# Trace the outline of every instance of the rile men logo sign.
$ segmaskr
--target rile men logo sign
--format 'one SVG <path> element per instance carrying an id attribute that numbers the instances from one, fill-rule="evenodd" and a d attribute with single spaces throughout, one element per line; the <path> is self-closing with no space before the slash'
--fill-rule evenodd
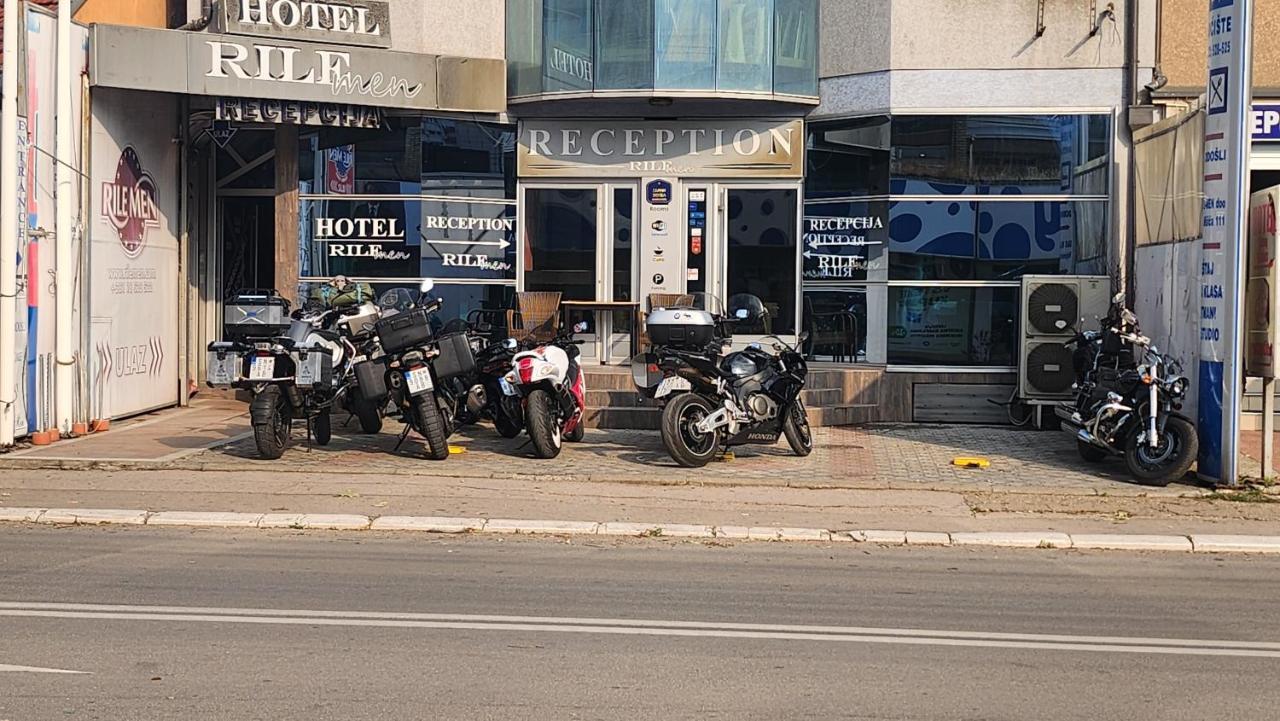
<path id="1" fill-rule="evenodd" d="M 133 146 L 126 146 L 122 152 L 113 181 L 102 183 L 102 212 L 105 219 L 116 231 L 126 256 L 130 258 L 137 258 L 144 248 L 147 229 L 160 226 L 160 214 L 158 206 L 156 185 L 151 175 L 143 169 L 139 156 Z"/>
<path id="2" fill-rule="evenodd" d="M 389 16 L 389 3 L 385 0 L 224 0 L 224 30 L 229 33 L 272 36 L 331 43 L 381 47 L 390 47 Z"/>

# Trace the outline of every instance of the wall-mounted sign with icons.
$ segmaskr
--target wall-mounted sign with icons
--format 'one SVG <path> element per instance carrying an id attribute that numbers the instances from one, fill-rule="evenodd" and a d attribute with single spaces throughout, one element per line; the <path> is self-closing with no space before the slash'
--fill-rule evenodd
<path id="1" fill-rule="evenodd" d="M 707 190 L 703 188 L 693 188 L 688 191 L 687 216 L 688 250 L 686 275 L 688 292 L 705 292 L 705 279 L 706 257 L 705 249 L 707 222 Z"/>

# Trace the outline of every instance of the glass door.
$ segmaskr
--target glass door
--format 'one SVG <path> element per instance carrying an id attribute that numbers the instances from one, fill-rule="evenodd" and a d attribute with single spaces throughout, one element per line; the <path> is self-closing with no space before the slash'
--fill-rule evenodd
<path id="1" fill-rule="evenodd" d="M 758 311 L 755 319 L 738 323 L 735 332 L 735 345 L 742 345 L 772 334 L 791 340 L 796 334 L 799 312 L 800 255 L 798 251 L 800 190 L 798 184 L 764 185 L 720 185 L 717 193 L 718 237 L 711 245 L 710 265 L 717 269 L 713 281 L 714 290 L 726 303 L 726 307 L 750 304 Z"/>
<path id="2" fill-rule="evenodd" d="M 633 303 L 638 301 L 638 245 L 635 224 L 636 211 L 634 186 L 614 184 L 609 186 L 610 201 L 607 251 L 605 261 L 609 270 L 610 283 L 607 300 L 618 302 Z M 632 335 L 636 329 L 636 308 L 614 310 L 604 315 L 608 328 L 608 341 L 603 360 L 614 363 L 624 362 L 630 358 L 632 350 Z"/>
<path id="3" fill-rule="evenodd" d="M 562 301 L 598 301 L 605 275 L 599 271 L 598 232 L 604 223 L 601 199 L 603 188 L 597 185 L 561 185 L 550 187 L 529 186 L 523 189 L 523 244 L 519 256 L 520 291 L 560 291 Z M 599 361 L 595 313 L 587 311 L 565 313 L 562 323 L 588 322 L 588 331 L 580 338 L 585 341 L 581 348 L 584 361 Z"/>

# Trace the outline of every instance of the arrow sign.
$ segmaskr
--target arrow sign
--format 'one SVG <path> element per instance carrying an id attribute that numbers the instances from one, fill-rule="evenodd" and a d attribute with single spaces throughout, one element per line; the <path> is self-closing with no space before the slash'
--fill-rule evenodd
<path id="1" fill-rule="evenodd" d="M 848 241 L 840 240 L 823 240 L 809 239 L 805 244 L 812 248 L 827 247 L 858 247 L 876 245 L 882 244 L 882 241 L 872 241 L 864 239 L 860 237 L 850 237 Z"/>
<path id="2" fill-rule="evenodd" d="M 851 261 L 860 260 L 864 260 L 863 256 L 846 256 L 842 255 L 815 253 L 807 250 L 803 252 L 803 257 L 807 259 L 814 258 L 827 258 Z"/>
<path id="3" fill-rule="evenodd" d="M 427 243 L 434 245 L 452 245 L 475 246 L 486 246 L 497 247 L 502 250 L 513 244 L 505 240 L 495 241 L 463 241 L 441 240 L 426 240 Z"/>

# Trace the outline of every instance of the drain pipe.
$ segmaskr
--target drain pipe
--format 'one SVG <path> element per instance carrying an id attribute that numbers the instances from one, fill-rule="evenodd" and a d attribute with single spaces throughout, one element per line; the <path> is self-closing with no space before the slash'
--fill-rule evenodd
<path id="1" fill-rule="evenodd" d="M 72 430 L 76 381 L 73 318 L 76 261 L 73 257 L 75 166 L 73 110 L 74 104 L 73 74 L 72 69 L 71 2 L 60 2 L 57 9 L 56 41 L 57 45 L 55 110 L 56 116 L 55 180 L 56 184 L 55 257 L 54 271 L 55 311 L 54 427 L 63 435 L 69 435 Z"/>
<path id="2" fill-rule="evenodd" d="M 18 29 L 20 25 L 20 0 L 3 0 L 4 15 L 9 20 L 3 24 L 3 53 L 4 67 L 0 108 L 0 177 L 8 181 L 0 183 L 0 449 L 14 445 L 17 400 L 15 364 L 18 231 L 17 192 L 15 180 L 18 174 L 17 157 L 18 120 L 17 116 L 18 70 Z"/>
<path id="3" fill-rule="evenodd" d="M 1119 286 L 1125 293 L 1131 305 L 1136 299 L 1136 282 L 1134 270 L 1136 251 L 1136 219 L 1133 210 L 1136 199 L 1136 165 L 1135 150 L 1132 139 L 1131 108 L 1137 101 L 1136 94 L 1140 53 L 1138 51 L 1139 33 L 1138 0 L 1125 0 L 1126 35 L 1125 42 L 1125 71 L 1123 77 L 1124 118 L 1127 150 L 1126 157 L 1126 207 L 1122 209 L 1125 216 L 1125 237 L 1123 257 L 1117 265 Z"/>

